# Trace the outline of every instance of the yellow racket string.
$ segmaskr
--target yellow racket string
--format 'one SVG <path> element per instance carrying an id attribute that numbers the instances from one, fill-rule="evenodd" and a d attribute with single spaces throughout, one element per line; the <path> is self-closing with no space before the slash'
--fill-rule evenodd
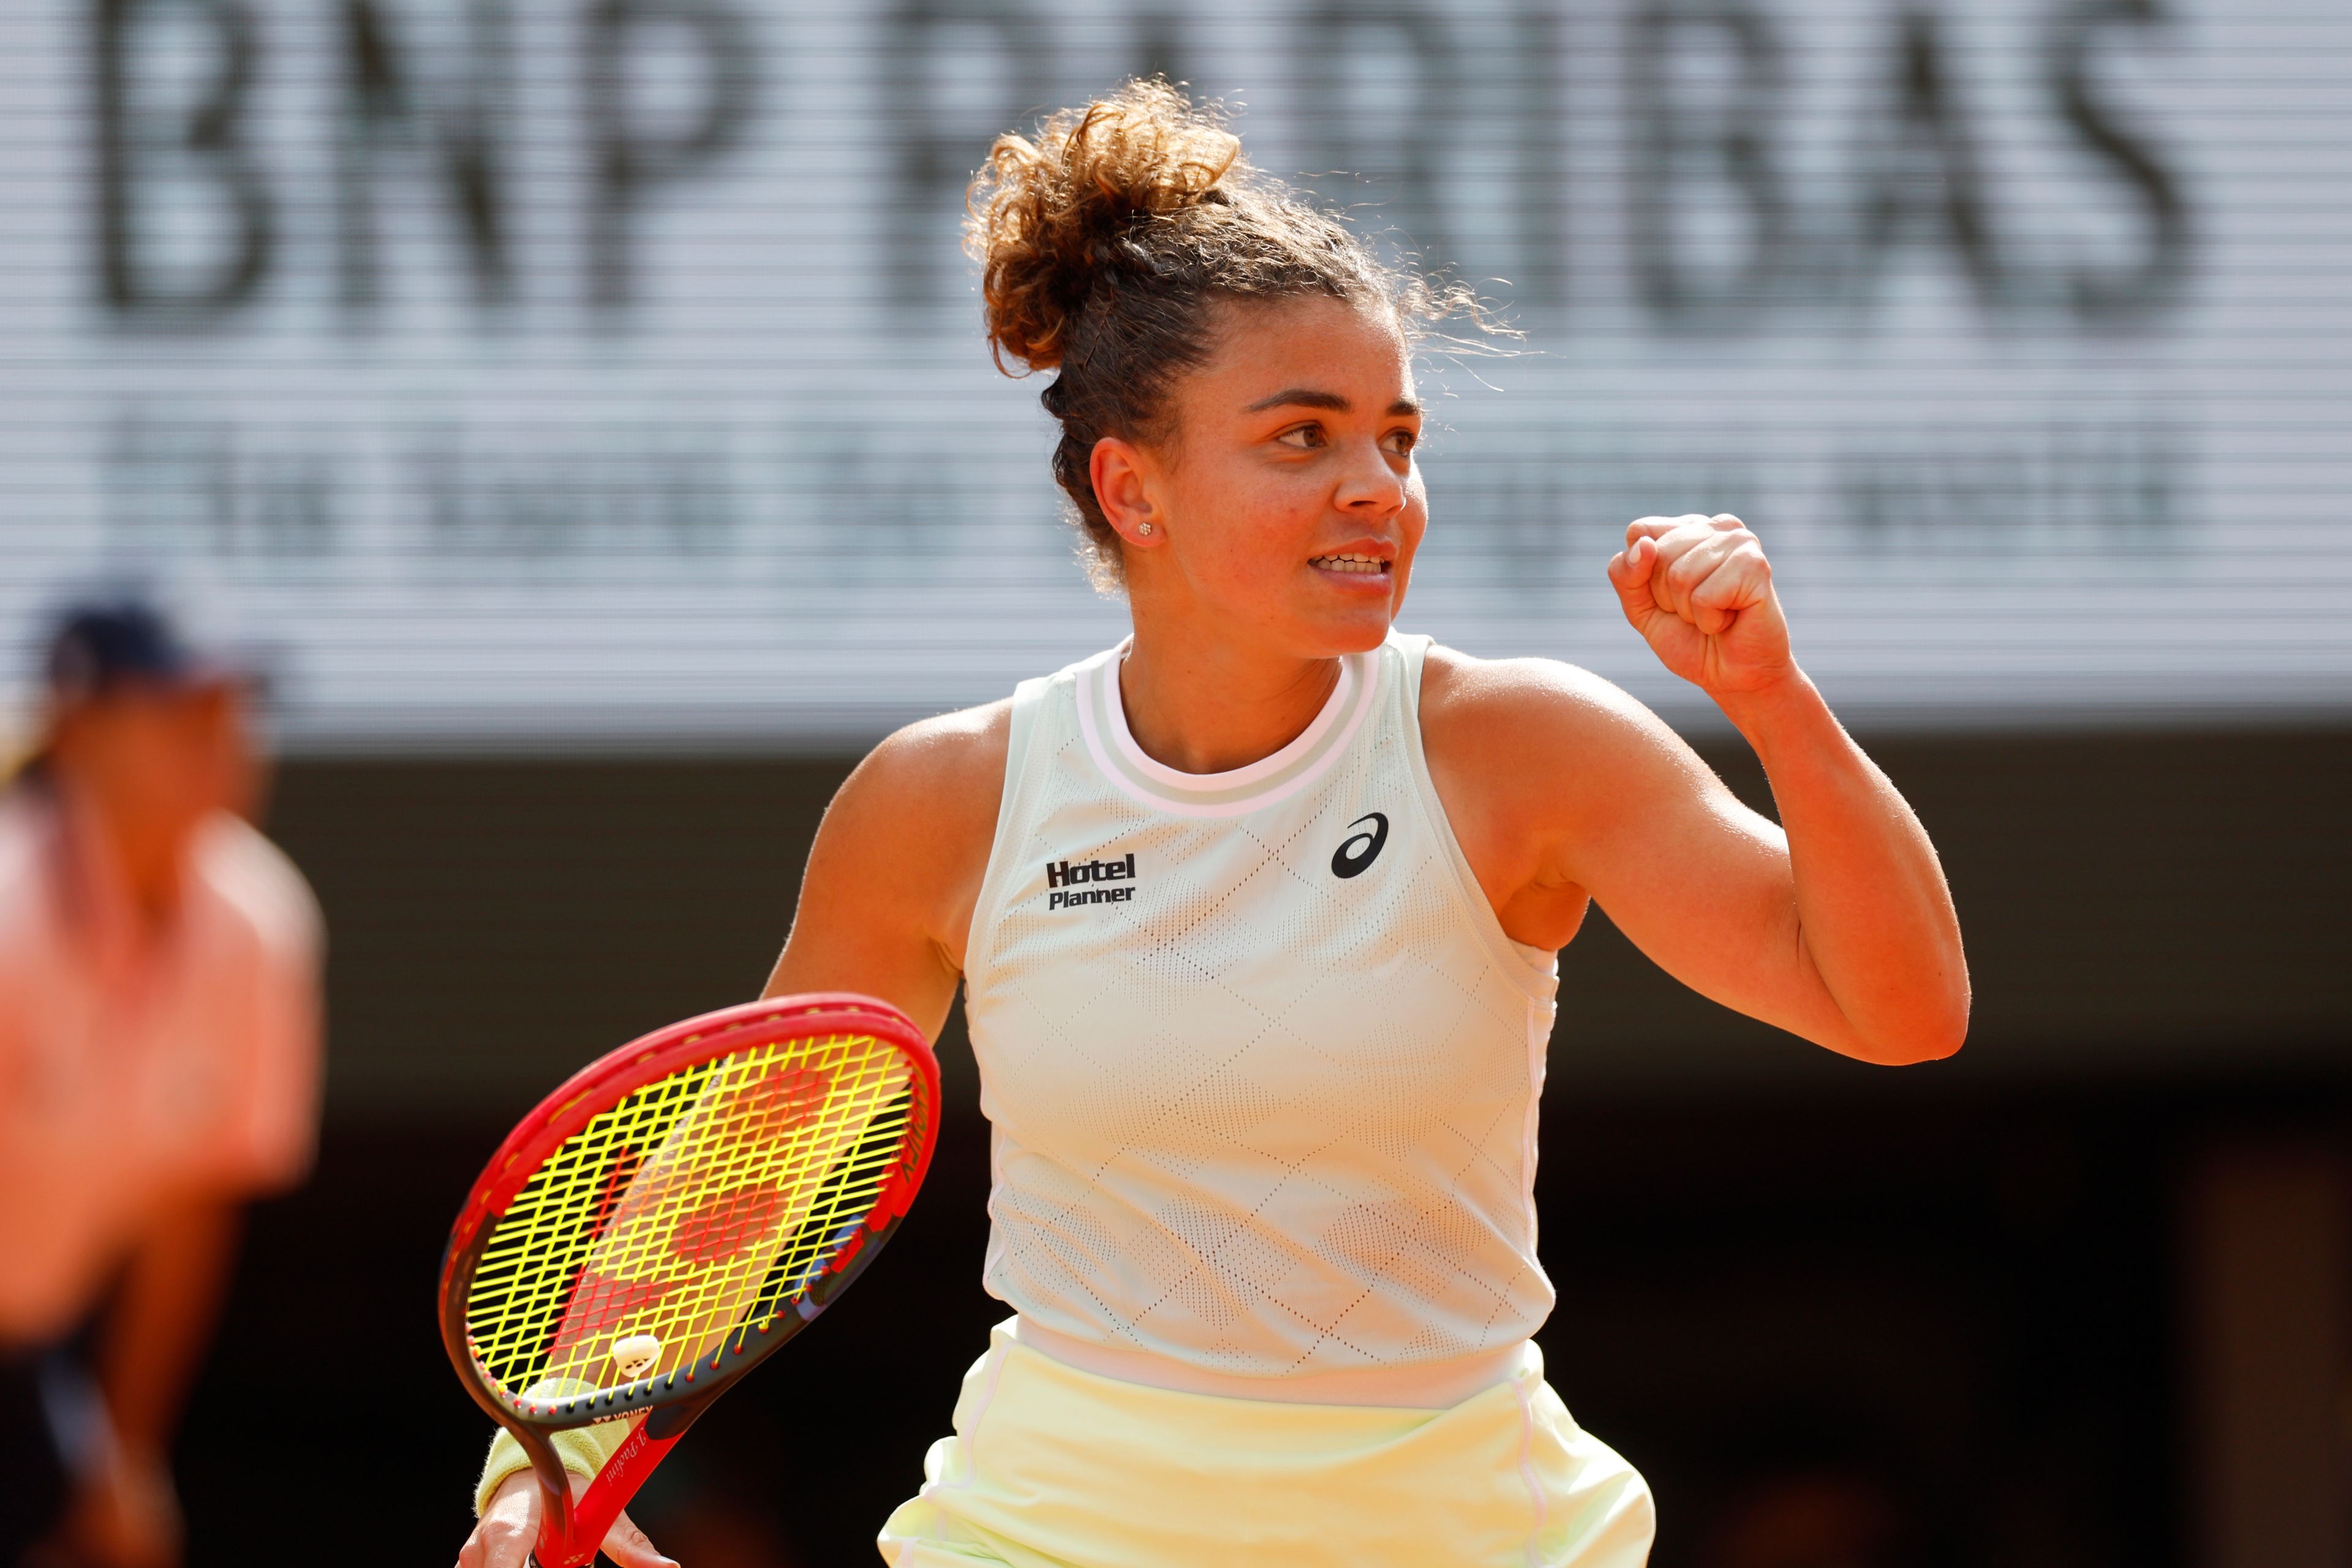
<path id="1" fill-rule="evenodd" d="M 904 1151 L 911 1099 L 911 1070 L 900 1051 L 869 1036 L 845 1035 L 766 1044 L 683 1070 L 636 1090 L 567 1140 L 527 1182 L 492 1232 L 467 1293 L 467 1323 L 475 1354 L 495 1387 L 509 1396 L 539 1386 L 613 1390 L 634 1381 L 613 1361 L 616 1344 L 654 1342 L 653 1359 L 638 1378 L 676 1374 L 793 1306 L 873 1207 Z"/>

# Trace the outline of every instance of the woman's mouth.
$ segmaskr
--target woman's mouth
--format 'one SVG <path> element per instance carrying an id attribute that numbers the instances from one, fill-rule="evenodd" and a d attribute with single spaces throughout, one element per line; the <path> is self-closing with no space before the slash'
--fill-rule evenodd
<path id="1" fill-rule="evenodd" d="M 1338 553 L 1311 558 L 1309 564 L 1320 569 L 1346 574 L 1385 575 L 1391 569 L 1391 563 L 1370 556 L 1354 553 Z"/>

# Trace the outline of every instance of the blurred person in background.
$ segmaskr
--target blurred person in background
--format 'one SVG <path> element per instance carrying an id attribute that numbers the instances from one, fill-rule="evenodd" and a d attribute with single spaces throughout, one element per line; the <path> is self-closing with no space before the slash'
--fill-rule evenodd
<path id="1" fill-rule="evenodd" d="M 284 855 L 247 825 L 262 776 L 247 738 L 248 682 L 190 649 L 152 606 L 127 600 L 84 605 L 61 617 L 47 652 L 47 700 L 37 752 L 0 798 L 0 1568 L 166 1568 L 181 1560 L 181 1521 L 167 1455 L 181 1404 L 203 1355 L 231 1271 L 244 1202 L 298 1182 L 312 1156 L 319 1081 L 320 918 L 307 884 Z"/>

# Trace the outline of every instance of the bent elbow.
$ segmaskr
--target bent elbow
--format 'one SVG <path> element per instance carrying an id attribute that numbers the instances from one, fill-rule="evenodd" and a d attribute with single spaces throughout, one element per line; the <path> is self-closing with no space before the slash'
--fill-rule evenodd
<path id="1" fill-rule="evenodd" d="M 1939 1007 L 1896 1024 L 1886 1024 L 1837 1049 L 1872 1065 L 1899 1067 L 1948 1059 L 1958 1053 L 1966 1042 L 1969 1023 L 1969 996 L 1964 990 Z"/>
<path id="2" fill-rule="evenodd" d="M 1886 1051 L 1874 1058 L 1887 1065 L 1905 1066 L 1948 1059 L 1959 1052 L 1966 1041 L 1969 1025 L 1969 998 L 1964 991 L 1937 1017 L 1924 1020 L 1897 1038 L 1885 1042 Z"/>
<path id="3" fill-rule="evenodd" d="M 1915 1042 L 1909 1054 L 1903 1058 L 1898 1065 L 1912 1065 L 1948 1059 L 1959 1052 L 1966 1041 L 1967 1025 L 1964 1017 L 1956 1026 L 1925 1036 Z"/>

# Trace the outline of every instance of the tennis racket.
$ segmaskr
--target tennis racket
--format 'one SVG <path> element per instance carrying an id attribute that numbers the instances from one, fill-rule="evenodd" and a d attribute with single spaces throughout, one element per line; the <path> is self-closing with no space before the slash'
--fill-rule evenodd
<path id="1" fill-rule="evenodd" d="M 874 1258 L 908 1208 L 931 1159 L 938 1117 L 937 1064 L 919 1029 L 891 1005 L 861 995 L 834 994 L 770 999 L 703 1015 L 646 1036 L 583 1069 L 525 1118 L 490 1159 L 461 1211 L 445 1253 L 440 1297 L 444 1345 L 471 1396 L 521 1444 L 542 1493 L 537 1568 L 578 1568 L 592 1562 L 613 1521 L 688 1427 L 724 1391 L 817 1316 Z M 576 1503 L 550 1437 L 565 1429 L 624 1420 L 632 1427 Z"/>

